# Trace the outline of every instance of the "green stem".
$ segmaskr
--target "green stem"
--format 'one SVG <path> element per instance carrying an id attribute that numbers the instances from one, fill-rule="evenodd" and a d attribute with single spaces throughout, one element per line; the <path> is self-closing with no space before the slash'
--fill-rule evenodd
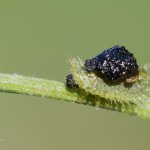
<path id="1" fill-rule="evenodd" d="M 81 89 L 75 90 L 71 90 L 67 88 L 66 87 L 64 83 L 37 78 L 30 77 L 26 77 L 21 75 L 13 74 L 6 74 L 0 73 L 0 92 L 6 92 L 19 94 L 26 95 L 37 96 L 49 98 L 53 98 L 59 100 L 63 100 L 77 103 L 82 104 L 84 104 L 97 107 L 114 110 L 121 112 L 126 112 L 130 114 L 135 114 L 142 117 L 146 118 L 150 118 L 150 104 L 149 100 L 144 102 L 142 106 L 133 104 L 127 105 L 117 104 L 113 102 L 111 103 L 105 99 L 101 97 L 93 95 L 92 95 Z"/>
<path id="2" fill-rule="evenodd" d="M 6 74 L 0 73 L 0 91 L 3 92 L 7 92 L 19 94 L 37 96 L 51 98 L 67 100 L 68 101 L 76 101 L 78 97 L 77 95 L 78 95 L 77 93 L 67 90 L 65 84 L 60 82 L 47 80 L 43 79 L 30 77 L 26 77 L 21 75 L 13 74 Z"/>

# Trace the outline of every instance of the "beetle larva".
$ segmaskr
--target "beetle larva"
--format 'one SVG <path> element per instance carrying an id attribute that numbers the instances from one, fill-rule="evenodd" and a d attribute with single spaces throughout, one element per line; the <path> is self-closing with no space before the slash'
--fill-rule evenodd
<path id="1" fill-rule="evenodd" d="M 147 75 L 143 72 L 145 71 L 140 70 L 139 75 L 139 77 L 137 81 L 133 83 L 132 84 L 131 86 L 127 86 L 122 82 L 118 84 L 108 84 L 105 82 L 99 77 L 94 73 L 88 73 L 84 68 L 84 63 L 79 59 L 72 59 L 71 62 L 71 71 L 74 78 L 77 82 L 79 87 L 80 88 L 90 94 L 98 96 L 110 101 L 122 103 L 127 103 L 141 104 L 143 100 L 145 100 L 150 97 L 150 92 L 146 89 L 150 89 L 149 87 L 150 83 L 150 78 L 147 78 Z"/>

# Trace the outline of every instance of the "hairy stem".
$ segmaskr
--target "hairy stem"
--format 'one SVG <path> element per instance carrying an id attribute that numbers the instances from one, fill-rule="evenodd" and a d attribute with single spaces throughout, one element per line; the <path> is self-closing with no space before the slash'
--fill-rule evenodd
<path id="1" fill-rule="evenodd" d="M 37 96 L 51 98 L 67 100 L 68 101 L 76 101 L 78 97 L 77 95 L 78 95 L 77 93 L 67 90 L 65 84 L 60 82 L 47 80 L 43 79 L 30 77 L 26 77 L 21 75 L 15 74 L 6 74 L 0 73 L 0 91 L 3 92 L 7 92 L 19 94 Z"/>
<path id="2" fill-rule="evenodd" d="M 143 118 L 150 118 L 150 101 L 148 100 L 144 101 L 142 105 L 129 104 L 131 105 L 125 104 L 123 105 L 120 103 L 111 102 L 104 98 L 96 95 L 93 95 L 81 89 L 73 90 L 66 88 L 65 84 L 60 82 L 47 80 L 38 78 L 28 77 L 16 74 L 6 74 L 0 73 L 0 92 L 6 92 L 20 94 L 27 95 L 44 97 L 49 98 L 53 98 L 59 100 L 63 100 L 77 103 L 82 104 L 108 109 L 109 109 L 121 112 L 128 112 L 126 113 L 137 115 Z"/>

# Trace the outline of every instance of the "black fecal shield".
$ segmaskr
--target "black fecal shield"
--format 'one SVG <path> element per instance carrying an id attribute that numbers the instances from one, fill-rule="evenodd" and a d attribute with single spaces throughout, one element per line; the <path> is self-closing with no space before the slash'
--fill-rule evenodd
<path id="1" fill-rule="evenodd" d="M 93 72 L 102 78 L 106 81 L 123 81 L 128 78 L 139 75 L 139 71 L 136 59 L 135 58 L 132 53 L 131 53 L 123 46 L 115 46 L 113 47 L 102 52 L 102 53 L 95 57 L 91 59 L 86 60 L 84 66 L 86 71 L 89 72 Z"/>

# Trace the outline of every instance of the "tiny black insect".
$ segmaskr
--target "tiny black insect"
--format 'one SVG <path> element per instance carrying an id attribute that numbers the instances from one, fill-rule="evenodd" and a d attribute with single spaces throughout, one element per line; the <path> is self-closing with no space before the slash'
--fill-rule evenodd
<path id="1" fill-rule="evenodd" d="M 97 75 L 99 76 L 106 81 L 110 82 L 112 81 L 116 82 L 121 81 L 123 81 L 131 77 L 137 76 L 139 73 L 139 71 L 136 59 L 135 58 L 132 53 L 131 53 L 123 46 L 118 46 L 118 45 L 104 51 L 96 57 L 89 59 L 86 60 L 84 66 L 86 71 L 89 72 L 93 72 Z"/>
<path id="2" fill-rule="evenodd" d="M 72 74 L 70 74 L 66 76 L 66 86 L 69 88 L 73 89 L 77 89 L 79 87 L 77 82 L 74 78 Z"/>

